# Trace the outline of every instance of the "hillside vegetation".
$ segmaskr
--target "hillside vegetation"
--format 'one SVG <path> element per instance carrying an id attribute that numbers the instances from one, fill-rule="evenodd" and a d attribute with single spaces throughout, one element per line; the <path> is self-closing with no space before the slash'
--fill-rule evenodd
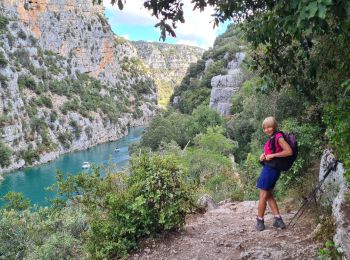
<path id="1" fill-rule="evenodd" d="M 0 8 L 0 94 L 1 98 L 0 105 L 0 171 L 18 168 L 52 160 L 60 154 L 68 151 L 85 149 L 100 142 L 111 140 L 121 137 L 127 131 L 127 127 L 134 124 L 139 124 L 156 112 L 154 82 L 149 76 L 140 59 L 120 51 L 121 69 L 120 77 L 115 84 L 103 79 L 93 78 L 90 74 L 82 72 L 78 69 L 75 55 L 72 51 L 68 58 L 42 47 L 32 33 L 14 16 L 7 15 L 6 9 Z M 115 41 L 111 45 L 117 50 L 118 48 L 131 49 L 128 43 L 121 44 Z"/>
<path id="2" fill-rule="evenodd" d="M 266 116 L 275 115 L 282 130 L 294 132 L 297 136 L 299 144 L 299 157 L 290 171 L 282 175 L 276 188 L 276 196 L 279 200 L 293 193 L 299 198 L 308 194 L 310 187 L 316 181 L 313 166 L 317 165 L 323 148 L 331 145 L 349 170 L 349 83 L 349 24 L 348 13 L 336 14 L 337 10 L 330 1 L 305 2 L 293 1 L 276 4 L 268 1 L 267 5 L 258 6 L 256 15 L 239 25 L 228 27 L 228 31 L 217 40 L 213 48 L 204 54 L 204 58 L 191 68 L 172 98 L 173 106 L 153 120 L 140 143 L 131 148 L 134 154 L 129 172 L 116 174 L 110 169 L 103 169 L 107 177 L 102 177 L 99 168 L 91 175 L 70 176 L 65 181 L 59 173 L 56 187 L 61 195 L 70 200 L 56 199 L 52 207 L 30 212 L 28 202 L 19 194 L 11 193 L 6 196 L 7 206 L 0 210 L 0 255 L 6 258 L 80 258 L 102 259 L 126 256 L 129 251 L 137 247 L 140 240 L 163 231 L 177 230 L 184 225 L 186 214 L 195 211 L 194 200 L 206 192 L 218 200 L 229 198 L 236 200 L 257 199 L 256 180 L 261 167 L 257 161 L 266 137 L 262 134 L 261 123 Z M 211 87 L 210 81 L 213 76 L 226 73 L 226 63 L 235 56 L 235 52 L 243 50 L 248 54 L 244 66 L 250 77 L 243 83 L 239 92 L 232 99 L 232 115 L 224 118 L 208 107 Z M 316 218 L 317 222 L 326 222 L 321 233 L 323 241 L 332 237 L 334 227 L 331 221 L 320 217 L 321 213 Z M 333 245 L 328 243 L 327 249 L 320 251 L 324 258 L 340 257 Z M 295 14 L 301 15 L 295 26 Z M 282 23 L 285 30 L 279 30 Z"/>

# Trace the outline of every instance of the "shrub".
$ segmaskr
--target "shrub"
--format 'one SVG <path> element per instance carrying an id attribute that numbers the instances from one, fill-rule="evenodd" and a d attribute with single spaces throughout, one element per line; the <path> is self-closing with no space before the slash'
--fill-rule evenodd
<path id="1" fill-rule="evenodd" d="M 6 33 L 4 32 L 8 29 L 6 28 L 9 22 L 9 19 L 8 18 L 1 15 L 0 16 L 0 34 Z"/>
<path id="2" fill-rule="evenodd" d="M 200 134 L 195 137 L 195 143 L 196 147 L 197 147 L 204 150 L 210 151 L 214 153 L 225 155 L 228 155 L 233 152 L 236 147 L 237 149 L 237 143 L 225 137 L 222 133 L 223 133 L 223 129 L 221 127 L 217 127 L 213 128 L 209 127 L 206 134 Z"/>
<path id="3" fill-rule="evenodd" d="M 184 225 L 185 221 L 185 217 L 191 206 L 190 193 L 187 186 L 184 181 L 184 174 L 178 166 L 174 157 L 170 156 L 151 156 L 144 155 L 133 159 L 131 163 L 131 173 L 129 181 L 130 189 L 135 199 L 135 201 L 131 207 L 135 212 L 138 217 L 138 221 L 143 224 L 142 233 L 149 234 L 155 234 L 161 231 L 178 229 Z"/>
<path id="4" fill-rule="evenodd" d="M 51 110 L 50 117 L 50 122 L 55 122 L 57 119 L 57 113 L 54 109 L 52 112 Z"/>
<path id="5" fill-rule="evenodd" d="M 0 209 L 0 251 L 4 259 L 75 259 L 88 258 L 82 245 L 83 243 L 83 236 L 86 230 L 86 218 L 84 213 L 78 208 L 65 208 L 59 211 L 48 208 L 41 208 L 37 211 L 23 210 L 21 208 L 11 207 L 16 210 L 4 209 Z M 20 204 L 25 201 L 21 195 L 19 199 Z M 15 194 L 10 197 L 19 197 Z"/>
<path id="6" fill-rule="evenodd" d="M 52 108 L 53 106 L 51 98 L 48 96 L 41 95 L 38 100 L 40 104 L 41 104 L 47 107 L 48 108 Z"/>
<path id="7" fill-rule="evenodd" d="M 19 30 L 17 34 L 17 36 L 23 40 L 26 40 L 27 37 L 24 31 L 23 30 Z"/>
<path id="8" fill-rule="evenodd" d="M 350 136 L 349 138 L 350 126 L 349 122 L 350 114 L 349 110 L 350 102 L 349 90 L 350 88 L 350 81 L 343 82 L 343 87 L 347 89 L 344 94 L 344 96 L 341 100 L 336 103 L 330 104 L 326 107 L 325 112 L 323 119 L 327 126 L 326 135 L 328 138 L 330 143 L 334 149 L 337 157 L 343 162 L 346 170 L 344 174 L 349 185 L 350 183 L 350 149 L 349 145 L 343 145 L 350 143 Z"/>
<path id="9" fill-rule="evenodd" d="M 25 210 L 29 208 L 30 203 L 29 199 L 25 199 L 22 193 L 14 192 L 9 192 L 3 197 L 4 199 L 6 204 L 4 208 L 7 209 L 19 211 Z"/>
<path id="10" fill-rule="evenodd" d="M 14 56 L 16 61 L 18 62 L 24 67 L 28 69 L 32 67 L 32 65 L 28 51 L 24 49 L 19 49 L 21 50 L 16 50 L 12 55 Z"/>
<path id="11" fill-rule="evenodd" d="M 57 138 L 64 148 L 69 149 L 71 145 L 72 141 L 72 135 L 70 133 L 66 132 L 62 133 L 59 133 L 58 137 Z"/>
<path id="12" fill-rule="evenodd" d="M 28 88 L 36 92 L 37 88 L 37 85 L 34 79 L 30 77 L 26 76 L 19 76 L 17 82 L 20 89 L 27 88 Z"/>
<path id="13" fill-rule="evenodd" d="M 0 75 L 0 83 L 2 84 L 6 84 L 6 81 L 9 79 L 7 77 L 1 74 Z"/>
<path id="14" fill-rule="evenodd" d="M 0 67 L 3 68 L 7 66 L 8 62 L 8 61 L 5 57 L 3 52 L 0 51 Z"/>
<path id="15" fill-rule="evenodd" d="M 75 120 L 71 120 L 69 123 L 69 125 L 73 128 L 73 132 L 74 132 L 76 138 L 79 139 L 81 134 L 81 130 L 78 124 Z"/>
<path id="16" fill-rule="evenodd" d="M 7 146 L 0 140 L 0 166 L 2 167 L 6 167 L 10 165 L 11 161 L 12 152 L 10 148 Z"/>
<path id="17" fill-rule="evenodd" d="M 38 152 L 36 150 L 30 149 L 28 150 L 26 150 L 21 152 L 21 156 L 24 160 L 26 164 L 27 165 L 31 165 L 36 161 L 38 161 L 40 157 L 39 156 Z"/>

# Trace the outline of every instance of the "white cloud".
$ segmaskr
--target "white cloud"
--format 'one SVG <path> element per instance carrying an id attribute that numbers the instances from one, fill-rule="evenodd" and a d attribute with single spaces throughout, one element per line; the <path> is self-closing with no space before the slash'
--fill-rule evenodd
<path id="1" fill-rule="evenodd" d="M 143 0 L 129 0 L 124 6 L 123 10 L 121 12 L 116 4 L 112 6 L 110 3 L 110 0 L 104 0 L 103 4 L 107 10 L 113 12 L 113 17 L 108 21 L 112 24 L 125 24 L 145 26 L 153 26 L 157 21 L 155 17 L 152 17 L 148 10 L 143 7 Z"/>
<path id="2" fill-rule="evenodd" d="M 202 13 L 198 10 L 193 11 L 193 5 L 188 1 L 184 1 L 184 10 L 185 22 L 184 24 L 178 23 L 175 30 L 177 43 L 184 43 L 205 48 L 211 47 L 216 37 L 220 31 L 217 27 L 213 30 L 213 23 L 212 23 L 214 10 L 210 8 L 206 8 Z M 123 10 L 120 12 L 117 6 L 112 6 L 105 0 L 104 1 L 104 5 L 108 11 L 113 11 L 113 16 L 109 20 L 112 25 L 118 26 L 118 24 L 140 25 L 140 27 L 147 26 L 154 26 L 157 22 L 156 18 L 152 16 L 143 6 L 143 0 L 128 0 L 125 5 Z"/>
<path id="3" fill-rule="evenodd" d="M 127 40 L 131 39 L 129 38 L 131 37 L 127 34 L 122 35 L 120 36 L 124 38 Z"/>

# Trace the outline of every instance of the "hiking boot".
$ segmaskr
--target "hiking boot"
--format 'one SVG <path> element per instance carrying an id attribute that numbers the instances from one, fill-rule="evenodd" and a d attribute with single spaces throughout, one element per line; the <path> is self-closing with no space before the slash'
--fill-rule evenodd
<path id="1" fill-rule="evenodd" d="M 260 220 L 258 217 L 257 220 L 256 229 L 259 231 L 263 231 L 265 229 L 264 220 Z"/>
<path id="2" fill-rule="evenodd" d="M 286 228 L 286 226 L 282 219 L 283 218 L 274 217 L 273 224 L 274 227 L 284 229 Z"/>

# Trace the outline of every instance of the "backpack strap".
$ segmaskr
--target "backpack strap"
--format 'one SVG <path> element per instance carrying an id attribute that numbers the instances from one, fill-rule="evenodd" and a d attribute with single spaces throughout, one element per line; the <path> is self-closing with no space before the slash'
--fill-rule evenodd
<path id="1" fill-rule="evenodd" d="M 274 154 L 276 151 L 276 142 L 275 138 L 278 133 L 281 133 L 284 139 L 285 139 L 284 134 L 282 131 L 275 131 L 271 137 L 270 138 L 269 145 L 270 151 L 271 149 Z"/>

